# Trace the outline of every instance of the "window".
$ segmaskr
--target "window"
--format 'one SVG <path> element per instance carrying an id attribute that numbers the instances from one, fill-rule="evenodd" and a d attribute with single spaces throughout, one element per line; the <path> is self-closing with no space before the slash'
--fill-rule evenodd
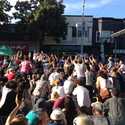
<path id="1" fill-rule="evenodd" d="M 100 32 L 96 32 L 96 42 L 99 42 L 100 36 Z"/>
<path id="2" fill-rule="evenodd" d="M 78 37 L 82 37 L 82 31 L 80 29 L 78 32 Z"/>
<path id="3" fill-rule="evenodd" d="M 101 36 L 101 37 L 106 38 L 110 38 L 110 37 L 112 33 L 111 31 L 102 31 Z"/>
<path id="4" fill-rule="evenodd" d="M 72 27 L 72 37 L 76 37 L 77 35 L 77 31 L 76 27 Z"/>
<path id="5" fill-rule="evenodd" d="M 88 31 L 85 31 L 85 37 L 88 37 Z"/>

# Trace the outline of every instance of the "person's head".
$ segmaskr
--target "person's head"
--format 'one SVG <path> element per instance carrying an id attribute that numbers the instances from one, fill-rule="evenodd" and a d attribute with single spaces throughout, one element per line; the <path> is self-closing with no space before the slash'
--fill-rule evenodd
<path id="1" fill-rule="evenodd" d="M 9 125 L 28 125 L 27 119 L 22 115 L 18 115 L 14 117 L 11 121 Z"/>
<path id="2" fill-rule="evenodd" d="M 86 79 L 84 78 L 79 77 L 81 78 L 79 78 L 78 76 L 77 79 L 75 81 L 77 85 L 79 85 L 84 86 L 86 82 Z"/>
<path id="3" fill-rule="evenodd" d="M 82 59 L 83 58 L 79 57 L 78 62 L 80 65 L 82 63 Z"/>
<path id="4" fill-rule="evenodd" d="M 36 100 L 35 105 L 33 107 L 33 111 L 40 113 L 45 112 L 46 112 L 49 106 L 49 105 L 45 99 L 46 98 L 38 98 L 40 99 Z"/>
<path id="5" fill-rule="evenodd" d="M 78 114 L 81 115 L 79 114 L 91 115 L 91 111 L 90 108 L 89 108 L 85 106 L 81 106 L 83 107 L 79 107 L 78 110 Z"/>
<path id="6" fill-rule="evenodd" d="M 119 65 L 123 64 L 123 61 L 121 59 L 119 62 Z"/>
<path id="7" fill-rule="evenodd" d="M 24 60 L 28 60 L 28 55 L 24 55 Z"/>
<path id="8" fill-rule="evenodd" d="M 61 109 L 59 108 L 55 109 L 54 109 L 51 114 L 50 117 L 51 120 L 54 121 L 61 123 L 64 125 L 66 125 L 67 122 L 66 121 L 65 115 Z"/>
<path id="9" fill-rule="evenodd" d="M 91 69 L 88 63 L 86 66 L 87 71 L 91 71 L 89 70 Z"/>
<path id="10" fill-rule="evenodd" d="M 37 75 L 38 74 L 34 73 L 32 75 L 32 80 L 36 81 L 37 79 Z"/>
<path id="11" fill-rule="evenodd" d="M 53 81 L 53 85 L 57 86 L 60 85 L 60 80 L 58 79 L 54 80 Z"/>
<path id="12" fill-rule="evenodd" d="M 103 69 L 99 71 L 98 75 L 102 77 L 103 78 L 107 78 L 107 74 L 106 70 Z"/>
<path id="13" fill-rule="evenodd" d="M 66 96 L 64 100 L 64 108 L 66 111 L 66 112 L 70 113 L 68 112 L 72 112 L 72 115 L 76 115 L 77 114 L 76 109 L 75 103 L 74 102 L 72 98 L 73 97 L 67 96 Z M 69 115 L 68 113 L 67 115 Z"/>
<path id="14" fill-rule="evenodd" d="M 17 82 L 13 80 L 11 81 L 9 81 L 5 84 L 7 88 L 16 90 L 17 86 Z"/>
<path id="15" fill-rule="evenodd" d="M 118 72 L 118 68 L 114 67 L 113 67 L 110 72 L 110 75 L 113 77 L 117 77 Z"/>
<path id="16" fill-rule="evenodd" d="M 76 117 L 73 121 L 73 125 L 94 125 L 93 121 L 86 115 L 80 115 Z"/>
<path id="17" fill-rule="evenodd" d="M 111 93 L 112 96 L 118 97 L 119 95 L 119 90 L 115 88 L 112 88 Z"/>
<path id="18" fill-rule="evenodd" d="M 28 118 L 28 123 L 31 125 L 38 125 L 39 121 L 44 121 L 42 122 L 46 121 L 46 117 L 48 120 L 48 111 L 50 108 L 50 103 L 43 98 L 39 98 L 39 99 L 35 101 L 35 105 L 33 105 L 33 109 L 26 115 L 27 120 Z"/>
<path id="19" fill-rule="evenodd" d="M 9 67 L 8 72 L 15 72 L 15 69 L 14 68 L 10 68 Z"/>
<path id="20" fill-rule="evenodd" d="M 113 61 L 113 58 L 110 56 L 108 59 L 108 61 Z"/>
<path id="21" fill-rule="evenodd" d="M 0 86 L 4 86 L 5 84 L 8 80 L 6 77 L 0 77 Z"/>
<path id="22" fill-rule="evenodd" d="M 30 85 L 29 81 L 25 81 L 23 80 L 19 82 L 18 85 L 18 89 L 21 90 L 26 90 L 27 88 L 27 91 L 30 87 Z"/>
<path id="23" fill-rule="evenodd" d="M 103 104 L 100 102 L 94 102 L 96 103 L 92 103 L 91 107 L 92 105 L 92 108 L 93 115 L 103 115 Z"/>
<path id="24" fill-rule="evenodd" d="M 0 77 L 3 77 L 4 76 L 4 72 L 3 68 L 0 68 Z"/>

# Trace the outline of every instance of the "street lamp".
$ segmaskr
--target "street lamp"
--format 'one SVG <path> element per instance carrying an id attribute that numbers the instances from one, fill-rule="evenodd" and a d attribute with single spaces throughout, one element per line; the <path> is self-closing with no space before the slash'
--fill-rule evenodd
<path id="1" fill-rule="evenodd" d="M 100 34 L 99 37 L 100 47 L 101 55 L 101 59 L 104 63 L 105 61 L 105 51 L 104 47 L 105 39 L 103 38 L 102 31 L 102 24 L 103 22 L 101 18 L 99 21 L 98 19 L 98 23 L 99 33 Z"/>
<path id="2" fill-rule="evenodd" d="M 83 45 L 83 40 L 85 43 L 85 22 L 84 18 L 85 14 L 85 6 L 86 0 L 83 0 L 83 6 L 82 15 L 83 19 L 82 26 L 82 34 L 81 47 L 81 53 L 83 56 L 83 48 L 84 50 Z"/>
<path id="3" fill-rule="evenodd" d="M 76 33 L 77 43 L 79 41 L 79 37 L 80 37 L 81 37 L 81 41 L 80 45 L 81 51 L 80 52 L 82 56 L 83 54 L 83 27 L 82 28 L 83 24 L 79 23 L 77 23 L 76 26 Z M 78 35 L 80 34 L 78 33 L 82 34 L 81 36 Z"/>
<path id="4" fill-rule="evenodd" d="M 83 55 L 83 51 L 84 47 L 83 44 L 84 46 L 83 42 L 85 41 L 85 24 L 84 17 L 85 13 L 84 15 L 85 11 L 85 2 L 87 1 L 83 0 L 83 4 L 82 17 L 82 21 L 84 22 L 80 23 L 77 23 L 76 26 L 76 32 L 77 42 L 79 39 L 78 40 L 79 36 L 79 30 L 81 33 L 81 44 L 80 42 L 81 50 L 81 55 Z"/>

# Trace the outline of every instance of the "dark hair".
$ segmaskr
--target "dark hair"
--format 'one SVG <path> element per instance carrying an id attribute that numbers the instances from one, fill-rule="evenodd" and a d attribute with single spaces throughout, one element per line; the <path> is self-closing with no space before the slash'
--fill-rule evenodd
<path id="1" fill-rule="evenodd" d="M 30 88 L 30 84 L 29 81 L 25 80 L 27 81 L 23 81 L 23 80 L 19 83 L 18 88 L 19 90 L 23 91 L 25 89 L 29 89 Z"/>
<path id="2" fill-rule="evenodd" d="M 82 58 L 79 58 L 78 61 L 79 64 L 82 64 Z"/>
<path id="3" fill-rule="evenodd" d="M 86 64 L 86 67 L 88 71 L 90 71 L 90 67 L 89 64 Z"/>
<path id="4" fill-rule="evenodd" d="M 4 75 L 4 71 L 3 68 L 0 68 L 0 74 L 3 78 Z"/>
<path id="5" fill-rule="evenodd" d="M 12 80 L 10 81 L 9 81 L 5 84 L 7 88 L 14 89 L 18 88 L 17 87 L 17 82 L 13 80 Z"/>
<path id="6" fill-rule="evenodd" d="M 120 93 L 118 89 L 114 88 L 113 87 L 111 91 L 112 95 L 113 95 L 117 97 L 118 97 Z"/>
<path id="7" fill-rule="evenodd" d="M 82 78 L 77 78 L 78 82 L 79 80 L 78 85 L 85 86 L 86 82 L 86 78 L 84 77 Z"/>
<path id="8" fill-rule="evenodd" d="M 100 75 L 98 76 L 104 77 L 102 78 L 107 79 L 108 76 L 106 71 L 104 70 L 100 70 L 98 74 Z"/>
<path id="9" fill-rule="evenodd" d="M 18 99 L 21 100 L 22 100 L 24 94 L 24 90 L 27 89 L 31 88 L 30 87 L 30 86 L 29 82 L 23 81 L 21 81 L 18 86 L 17 92 L 18 96 Z"/>
<path id="10" fill-rule="evenodd" d="M 89 108 L 85 106 L 81 106 L 83 107 L 79 107 L 79 113 L 81 114 L 92 115 L 92 113 L 90 109 L 91 108 Z"/>
<path id="11" fill-rule="evenodd" d="M 0 86 L 4 86 L 7 81 L 8 81 L 7 77 L 0 77 Z"/>
<path id="12" fill-rule="evenodd" d="M 74 102 L 71 96 L 66 96 L 64 100 L 64 106 L 66 119 L 68 124 L 71 124 L 69 125 L 73 124 L 73 122 L 72 124 L 73 120 L 77 115 L 76 107 Z M 70 115 L 69 116 L 69 114 L 70 114 Z"/>

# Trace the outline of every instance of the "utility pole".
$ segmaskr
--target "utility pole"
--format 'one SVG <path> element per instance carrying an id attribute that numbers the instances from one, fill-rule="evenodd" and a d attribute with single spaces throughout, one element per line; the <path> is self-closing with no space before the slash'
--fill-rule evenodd
<path id="1" fill-rule="evenodd" d="M 81 43 L 81 55 L 83 55 L 84 50 L 82 49 L 84 49 L 85 35 L 85 4 L 86 0 L 83 0 L 83 4 L 82 13 L 82 20 L 83 18 L 82 27 L 82 34 L 81 38 L 82 36 Z"/>

